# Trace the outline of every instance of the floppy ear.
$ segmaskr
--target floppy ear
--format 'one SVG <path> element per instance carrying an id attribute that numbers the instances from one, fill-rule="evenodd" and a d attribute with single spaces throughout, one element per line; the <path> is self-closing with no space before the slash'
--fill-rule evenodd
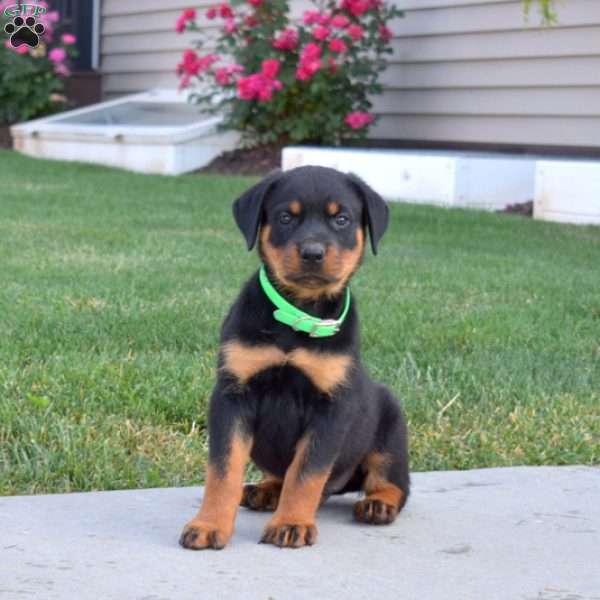
<path id="1" fill-rule="evenodd" d="M 272 187 L 281 176 L 281 171 L 270 175 L 248 190 L 233 203 L 233 211 L 234 217 L 239 228 L 246 239 L 248 250 L 251 250 L 255 245 L 261 220 L 262 212 L 264 201 Z"/>
<path id="2" fill-rule="evenodd" d="M 357 190 L 363 201 L 364 211 L 367 226 L 368 226 L 373 254 L 377 255 L 377 248 L 379 241 L 387 229 L 389 218 L 389 210 L 387 205 L 383 198 L 361 179 L 353 174 L 346 175 L 353 186 Z"/>

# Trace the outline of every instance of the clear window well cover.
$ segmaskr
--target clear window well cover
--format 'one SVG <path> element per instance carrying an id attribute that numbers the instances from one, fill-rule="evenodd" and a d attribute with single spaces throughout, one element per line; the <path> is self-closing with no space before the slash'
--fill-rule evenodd
<path id="1" fill-rule="evenodd" d="M 101 126 L 119 126 L 164 127 L 180 127 L 194 124 L 203 119 L 197 106 L 179 102 L 154 102 L 130 101 L 115 105 L 87 111 L 83 113 L 71 116 L 67 116 L 53 120 L 54 123 L 60 123 L 78 125 Z"/>

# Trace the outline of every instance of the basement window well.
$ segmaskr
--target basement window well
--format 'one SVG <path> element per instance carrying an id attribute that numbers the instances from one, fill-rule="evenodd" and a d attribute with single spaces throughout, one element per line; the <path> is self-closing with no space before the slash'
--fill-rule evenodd
<path id="1" fill-rule="evenodd" d="M 233 149 L 239 140 L 235 132 L 221 132 L 217 129 L 222 117 L 202 114 L 197 107 L 188 103 L 186 95 L 173 90 L 152 90 L 139 94 L 132 95 L 16 125 L 11 128 L 15 150 L 34 157 L 94 163 L 140 172 L 176 175 L 201 168 L 222 152 Z"/>

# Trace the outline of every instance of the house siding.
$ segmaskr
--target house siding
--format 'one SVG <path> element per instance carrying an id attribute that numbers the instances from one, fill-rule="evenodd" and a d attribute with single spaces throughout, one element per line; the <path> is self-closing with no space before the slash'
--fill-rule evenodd
<path id="1" fill-rule="evenodd" d="M 559 4 L 559 25 L 543 29 L 534 13 L 525 21 L 520 0 L 396 0 L 397 6 L 405 11 L 405 18 L 397 21 L 394 27 L 394 53 L 389 67 L 382 77 L 385 93 L 374 99 L 375 110 L 381 118 L 372 130 L 372 138 L 435 142 L 600 148 L 600 3 L 596 0 L 571 0 Z M 181 54 L 195 34 L 174 34 L 173 25 L 181 10 L 192 5 L 201 9 L 214 3 L 183 0 L 101 0 L 101 65 L 105 97 L 111 97 L 155 87 L 172 87 L 178 85 L 173 71 Z M 308 2 L 293 0 L 294 13 L 300 14 Z M 215 24 L 201 19 L 201 26 L 210 29 Z"/>

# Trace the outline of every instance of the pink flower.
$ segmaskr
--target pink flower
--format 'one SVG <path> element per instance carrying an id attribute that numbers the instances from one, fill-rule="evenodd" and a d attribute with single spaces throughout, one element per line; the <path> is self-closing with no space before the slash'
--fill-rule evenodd
<path id="1" fill-rule="evenodd" d="M 4 45 L 7 49 L 12 50 L 18 54 L 23 54 L 28 53 L 29 49 L 29 47 L 27 44 L 23 44 L 17 47 L 13 47 L 9 40 L 7 39 L 4 44 Z M 2 6 L 0 2 L 0 11 L 2 8 Z"/>
<path id="2" fill-rule="evenodd" d="M 316 59 L 314 60 L 305 62 L 297 69 L 296 73 L 296 77 L 298 80 L 305 81 L 309 80 L 313 77 L 315 73 L 319 71 L 322 65 L 321 59 Z"/>
<path id="3" fill-rule="evenodd" d="M 214 63 L 218 61 L 220 57 L 216 54 L 209 54 L 205 56 L 198 59 L 196 64 L 199 72 L 203 72 L 209 69 L 212 65 Z"/>
<path id="4" fill-rule="evenodd" d="M 330 29 L 322 25 L 320 25 L 314 29 L 312 33 L 313 37 L 318 40 L 322 41 L 326 40 L 329 36 L 331 32 Z"/>
<path id="5" fill-rule="evenodd" d="M 49 60 L 55 63 L 61 63 L 65 60 L 67 55 L 65 50 L 62 48 L 54 48 L 48 52 L 48 56 Z"/>
<path id="6" fill-rule="evenodd" d="M 61 63 L 57 63 L 54 67 L 54 71 L 59 75 L 66 76 L 64 77 L 70 76 L 71 72 L 67 66 L 65 64 Z"/>
<path id="7" fill-rule="evenodd" d="M 237 26 L 233 18 L 228 18 L 225 23 L 224 28 L 225 32 L 228 34 L 232 34 L 237 31 Z"/>
<path id="8" fill-rule="evenodd" d="M 224 29 L 227 34 L 232 34 L 236 32 L 238 28 L 234 20 L 235 19 L 227 19 L 224 26 Z"/>
<path id="9" fill-rule="evenodd" d="M 319 22 L 320 14 L 322 14 L 318 11 L 312 11 L 308 10 L 304 12 L 303 17 L 303 23 L 306 25 L 311 25 L 315 24 Z"/>
<path id="10" fill-rule="evenodd" d="M 51 23 L 55 23 L 59 21 L 60 17 L 59 13 L 56 11 L 51 11 L 46 13 L 42 16 L 41 14 L 38 16 L 43 17 L 43 20 L 48 22 Z"/>
<path id="11" fill-rule="evenodd" d="M 322 50 L 320 46 L 313 42 L 309 42 L 303 47 L 301 54 L 301 60 L 306 59 L 313 59 L 318 58 L 322 55 Z"/>
<path id="12" fill-rule="evenodd" d="M 388 27 L 384 25 L 380 25 L 379 29 L 379 33 L 381 37 L 385 43 L 389 43 L 393 36 L 392 32 Z"/>
<path id="13" fill-rule="evenodd" d="M 231 77 L 226 68 L 217 68 L 214 73 L 215 79 L 219 85 L 225 86 L 231 83 Z"/>
<path id="14" fill-rule="evenodd" d="M 351 37 L 353 41 L 357 41 L 361 40 L 364 34 L 364 31 L 362 27 L 358 25 L 352 25 L 346 30 L 347 34 Z"/>
<path id="15" fill-rule="evenodd" d="M 255 16 L 256 15 L 250 14 L 252 15 L 247 15 L 244 19 L 244 24 L 249 28 L 253 28 L 257 26 L 258 22 Z"/>
<path id="16" fill-rule="evenodd" d="M 210 20 L 214 20 L 216 18 L 217 14 L 217 7 L 213 6 L 207 9 L 205 14 L 206 18 Z"/>
<path id="17" fill-rule="evenodd" d="M 308 42 L 310 43 L 306 44 L 302 50 L 300 58 L 301 61 L 305 59 L 311 59 L 320 58 L 322 51 L 320 46 L 313 42 Z"/>
<path id="18" fill-rule="evenodd" d="M 336 60 L 332 57 L 330 55 L 328 59 L 329 67 L 331 72 L 334 73 L 337 71 L 338 67 Z"/>
<path id="19" fill-rule="evenodd" d="M 319 24 L 324 26 L 329 24 L 329 23 L 331 19 L 331 14 L 329 13 L 322 13 L 319 15 L 318 22 Z"/>
<path id="20" fill-rule="evenodd" d="M 238 96 L 244 100 L 257 100 L 260 102 L 267 102 L 271 100 L 274 91 L 282 89 L 283 85 L 281 81 L 266 77 L 261 73 L 255 73 L 245 77 L 239 77 L 237 84 Z"/>
<path id="21" fill-rule="evenodd" d="M 218 84 L 223 86 L 228 85 L 232 82 L 234 74 L 241 73 L 245 69 L 240 65 L 235 64 L 220 68 L 215 70 L 215 78 Z"/>
<path id="22" fill-rule="evenodd" d="M 181 77 L 178 88 L 180 90 L 182 90 L 190 86 L 191 80 L 191 76 L 188 74 L 186 74 Z"/>
<path id="23" fill-rule="evenodd" d="M 298 67 L 296 71 L 296 78 L 302 81 L 306 81 L 312 78 L 317 71 L 321 69 L 322 64 L 321 57 L 322 50 L 317 44 L 310 42 L 301 50 Z"/>
<path id="24" fill-rule="evenodd" d="M 339 14 L 331 19 L 330 25 L 334 28 L 339 29 L 344 29 L 351 23 L 348 17 L 342 14 Z"/>
<path id="25" fill-rule="evenodd" d="M 261 73 L 266 77 L 270 79 L 275 79 L 279 72 L 281 62 L 277 59 L 266 59 L 262 63 Z"/>
<path id="26" fill-rule="evenodd" d="M 348 114 L 344 120 L 347 125 L 353 129 L 360 129 L 373 122 L 375 116 L 369 113 L 365 112 L 356 111 Z"/>
<path id="27" fill-rule="evenodd" d="M 182 33 L 186 28 L 189 21 L 195 20 L 196 16 L 196 9 L 185 9 L 182 13 L 178 18 L 175 25 L 175 29 L 178 33 Z"/>
<path id="28" fill-rule="evenodd" d="M 7 48 L 14 50 L 17 54 L 21 54 L 22 55 L 28 53 L 30 47 L 26 44 L 22 44 L 19 46 L 15 48 L 12 45 L 8 39 L 5 44 Z"/>
<path id="29" fill-rule="evenodd" d="M 374 4 L 372 0 L 342 0 L 341 8 L 346 10 L 356 17 L 360 16 L 372 8 L 376 2 Z"/>
<path id="30" fill-rule="evenodd" d="M 176 73 L 180 76 L 184 74 L 191 75 L 196 75 L 198 72 L 197 66 L 198 56 L 196 52 L 187 48 L 182 55 L 182 60 L 178 64 L 176 68 Z"/>
<path id="31" fill-rule="evenodd" d="M 209 69 L 212 64 L 219 60 L 219 56 L 215 54 L 209 54 L 203 57 L 199 57 L 195 51 L 188 49 L 183 52 L 182 61 L 177 66 L 176 71 L 179 76 L 181 76 L 185 74 L 191 76 L 197 75 Z"/>
<path id="32" fill-rule="evenodd" d="M 299 35 L 297 30 L 292 28 L 288 28 L 284 30 L 274 39 L 272 44 L 274 48 L 281 50 L 285 50 L 289 51 L 293 50 L 297 47 L 299 40 Z"/>
<path id="33" fill-rule="evenodd" d="M 262 4 L 262 0 L 248 0 L 248 3 L 255 7 L 257 7 L 261 5 Z"/>
<path id="34" fill-rule="evenodd" d="M 76 37 L 70 33 L 66 33 L 62 35 L 61 39 L 64 45 L 71 45 L 76 43 Z"/>
<path id="35" fill-rule="evenodd" d="M 336 53 L 340 53 L 344 52 L 348 50 L 348 48 L 346 44 L 343 40 L 338 38 L 335 38 L 330 41 L 329 46 L 330 51 Z"/>
<path id="36" fill-rule="evenodd" d="M 218 8 L 220 17 L 225 19 L 229 19 L 233 18 L 233 13 L 232 9 L 230 5 L 226 3 L 222 3 Z"/>

